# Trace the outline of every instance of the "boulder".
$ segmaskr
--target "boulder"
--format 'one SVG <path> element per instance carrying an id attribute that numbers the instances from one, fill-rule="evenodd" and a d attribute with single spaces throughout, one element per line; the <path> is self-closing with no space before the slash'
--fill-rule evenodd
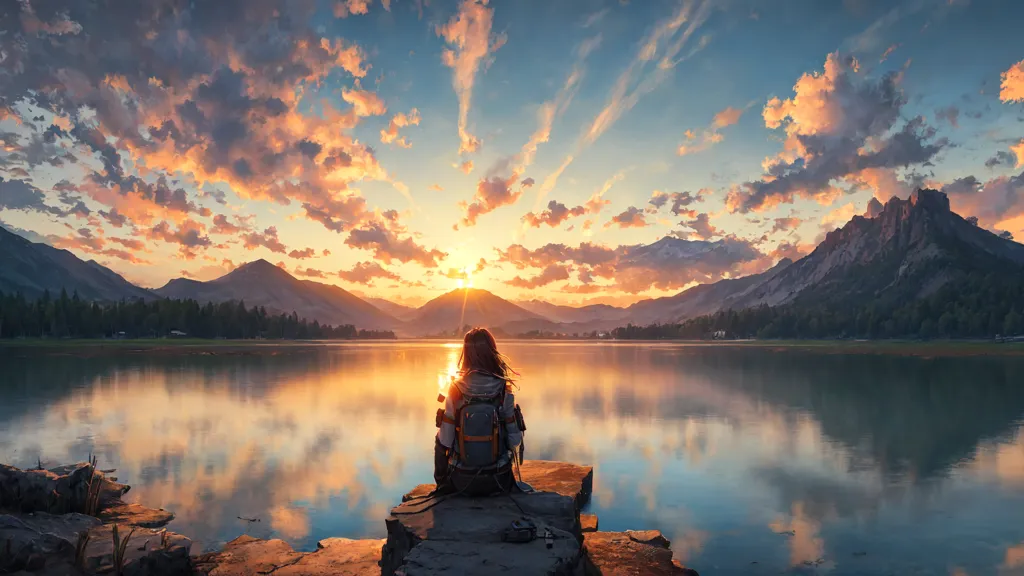
<path id="1" fill-rule="evenodd" d="M 669 546 L 669 541 L 657 530 L 613 532 L 593 532 L 584 534 L 585 576 L 699 576 L 696 571 L 685 567 L 675 560 Z"/>
<path id="2" fill-rule="evenodd" d="M 581 526 L 581 530 L 583 533 L 592 532 L 596 532 L 598 529 L 598 519 L 597 515 L 591 514 L 581 514 L 580 518 Z"/>
<path id="3" fill-rule="evenodd" d="M 192 572 L 190 557 L 191 540 L 179 534 L 163 530 L 159 531 L 139 527 L 117 526 L 120 540 L 129 539 L 125 550 L 123 576 L 191 576 Z M 84 564 L 91 574 L 111 570 L 114 565 L 113 525 L 107 524 L 89 529 L 89 540 L 85 550 Z"/>
<path id="4" fill-rule="evenodd" d="M 593 488 L 593 467 L 553 461 L 529 460 L 524 462 L 520 468 L 522 481 L 528 484 L 536 490 L 542 492 L 550 492 L 572 497 L 581 508 L 588 502 Z M 413 498 L 424 497 L 436 488 L 434 484 L 422 484 L 417 486 L 403 497 L 403 502 Z"/>
<path id="5" fill-rule="evenodd" d="M 0 465 L 0 509 L 21 513 L 44 512 L 52 513 L 87 512 L 90 488 L 94 483 L 99 482 L 99 507 L 114 501 L 120 501 L 120 497 L 128 490 L 127 486 L 109 480 L 102 472 L 93 469 L 90 464 L 85 462 L 58 467 L 48 470 L 22 470 L 8 465 Z"/>
<path id="6" fill-rule="evenodd" d="M 111 525 L 101 525 L 99 520 L 90 516 L 74 513 L 55 515 L 44 513 L 0 515 L 0 541 L 5 548 L 0 553 L 0 571 L 12 571 L 24 569 L 38 574 L 78 574 L 76 567 L 76 549 L 80 541 L 85 543 L 81 564 L 89 574 L 113 568 L 114 548 Z M 189 550 L 191 543 L 188 539 L 170 532 L 163 533 L 145 529 L 135 529 L 125 549 L 124 576 L 190 576 Z M 126 538 L 131 529 L 127 527 L 119 527 L 119 537 Z M 11 554 L 5 553 L 9 542 Z"/>
<path id="7" fill-rule="evenodd" d="M 80 535 L 99 525 L 99 521 L 92 517 L 80 514 L 55 515 L 41 512 L 29 514 L 0 515 L 0 572 L 30 568 L 39 569 L 49 563 L 54 564 L 58 558 L 73 559 L 76 544 Z"/>
<path id="8" fill-rule="evenodd" d="M 381 557 L 381 573 L 386 576 L 397 574 L 412 576 L 446 573 L 472 574 L 492 574 L 498 571 L 520 574 L 572 574 L 579 562 L 581 535 L 576 501 L 573 496 L 546 492 L 479 498 L 444 496 L 408 499 L 393 510 L 386 522 L 388 536 Z M 531 519 L 538 526 L 538 537 L 549 529 L 553 536 L 553 546 L 548 550 L 542 537 L 529 543 L 519 544 L 502 542 L 502 534 L 511 523 L 524 517 Z"/>
<path id="9" fill-rule="evenodd" d="M 255 574 L 272 574 L 276 576 L 378 576 L 380 572 L 379 561 L 384 540 L 352 540 L 345 538 L 329 538 L 319 542 L 317 551 L 310 553 L 295 552 L 286 542 L 279 540 L 262 540 L 247 536 L 242 536 L 228 543 L 223 550 L 198 556 L 194 561 L 196 574 L 212 576 L 247 576 Z"/>

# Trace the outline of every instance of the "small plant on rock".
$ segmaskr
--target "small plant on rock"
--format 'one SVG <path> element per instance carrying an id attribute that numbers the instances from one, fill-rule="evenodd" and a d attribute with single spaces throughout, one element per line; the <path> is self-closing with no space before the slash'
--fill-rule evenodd
<path id="1" fill-rule="evenodd" d="M 113 550 L 113 565 L 116 576 L 123 576 L 123 571 L 126 559 L 126 552 L 128 543 L 135 530 L 134 526 L 123 541 L 119 538 L 119 532 L 118 527 L 115 523 L 112 528 Z"/>
<path id="2" fill-rule="evenodd" d="M 85 561 L 86 563 L 86 550 L 91 537 L 90 533 L 88 531 L 84 531 L 79 534 L 76 544 L 74 564 L 76 568 L 84 573 L 86 570 Z"/>

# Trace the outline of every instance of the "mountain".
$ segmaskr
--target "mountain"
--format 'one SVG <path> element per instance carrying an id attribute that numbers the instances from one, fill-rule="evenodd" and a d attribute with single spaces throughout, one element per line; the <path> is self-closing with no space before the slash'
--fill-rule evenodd
<path id="1" fill-rule="evenodd" d="M 28 298 L 36 298 L 46 290 L 56 297 L 63 288 L 70 295 L 77 291 L 80 298 L 91 301 L 118 301 L 122 299 L 152 299 L 155 295 L 148 290 L 135 286 L 116 273 L 94 261 L 83 261 L 70 252 L 39 243 L 33 243 L 0 227 L 0 292 L 11 293 L 21 292 Z"/>
<path id="2" fill-rule="evenodd" d="M 856 216 L 842 228 L 829 233 L 813 252 L 763 281 L 730 304 L 734 308 L 752 307 L 760 304 L 777 305 L 861 304 L 873 302 L 883 306 L 929 296 L 947 284 L 959 281 L 972 274 L 1003 273 L 1020 270 L 1024 264 L 1024 245 L 1000 237 L 971 223 L 950 210 L 948 197 L 940 191 L 921 189 L 906 200 L 892 198 L 875 218 Z"/>
<path id="3" fill-rule="evenodd" d="M 332 325 L 351 324 L 363 329 L 397 329 L 403 324 L 394 317 L 338 287 L 306 280 L 297 279 L 281 268 L 261 259 L 244 265 L 222 277 L 206 282 L 184 279 L 175 279 L 155 291 L 159 296 L 174 299 L 192 299 L 202 302 L 244 301 L 247 306 L 262 306 L 274 313 L 294 313 L 308 320 Z"/>
<path id="4" fill-rule="evenodd" d="M 680 321 L 689 318 L 712 313 L 729 307 L 766 281 L 790 266 L 793 261 L 785 257 L 769 271 L 734 279 L 725 279 L 714 283 L 695 286 L 672 296 L 640 301 L 628 307 L 625 312 L 631 323 L 639 325 Z"/>
<path id="5" fill-rule="evenodd" d="M 477 289 L 456 289 L 428 302 L 416 310 L 409 322 L 409 330 L 416 335 L 437 334 L 443 332 L 450 332 L 466 325 L 497 328 L 512 322 L 527 320 L 547 321 L 540 316 L 499 297 L 485 290 Z"/>
<path id="6" fill-rule="evenodd" d="M 400 320 L 406 320 L 412 317 L 416 310 L 416 308 L 398 304 L 383 298 L 375 297 L 359 296 L 365 301 L 371 304 L 381 310 Z"/>
<path id="7" fill-rule="evenodd" d="M 552 304 L 541 300 L 534 299 L 526 301 L 516 301 L 515 304 L 524 309 L 556 323 L 620 322 L 628 317 L 625 309 L 604 304 L 599 304 L 576 307 Z"/>

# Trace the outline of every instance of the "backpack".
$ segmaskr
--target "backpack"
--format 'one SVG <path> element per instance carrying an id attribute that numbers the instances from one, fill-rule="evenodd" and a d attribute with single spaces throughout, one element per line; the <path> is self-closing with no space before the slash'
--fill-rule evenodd
<path id="1" fill-rule="evenodd" d="M 478 397 L 464 396 L 462 405 L 456 410 L 455 423 L 456 441 L 454 447 L 454 461 L 460 468 L 473 470 L 495 467 L 506 448 L 506 430 L 499 412 L 504 403 L 505 394 L 503 389 L 499 394 L 491 397 Z"/>

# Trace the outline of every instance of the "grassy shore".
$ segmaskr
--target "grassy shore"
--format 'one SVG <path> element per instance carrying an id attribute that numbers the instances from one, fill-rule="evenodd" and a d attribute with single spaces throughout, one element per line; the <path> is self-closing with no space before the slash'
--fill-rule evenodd
<path id="1" fill-rule="evenodd" d="M 0 353 L 88 356 L 111 354 L 136 354 L 140 353 L 198 355 L 272 354 L 308 351 L 339 344 L 359 344 L 412 342 L 424 344 L 438 340 L 340 340 L 318 341 L 275 340 L 166 339 L 9 339 L 0 341 Z M 934 357 L 997 355 L 1024 355 L 1024 343 L 999 343 L 992 341 L 941 340 L 923 341 L 888 340 L 774 340 L 706 341 L 664 340 L 652 341 L 634 340 L 606 341 L 574 341 L 574 342 L 647 345 L 654 344 L 666 346 L 677 345 L 726 348 L 751 348 L 781 351 L 811 351 L 829 354 L 871 354 Z M 567 340 L 519 340 L 515 344 L 563 342 Z"/>

